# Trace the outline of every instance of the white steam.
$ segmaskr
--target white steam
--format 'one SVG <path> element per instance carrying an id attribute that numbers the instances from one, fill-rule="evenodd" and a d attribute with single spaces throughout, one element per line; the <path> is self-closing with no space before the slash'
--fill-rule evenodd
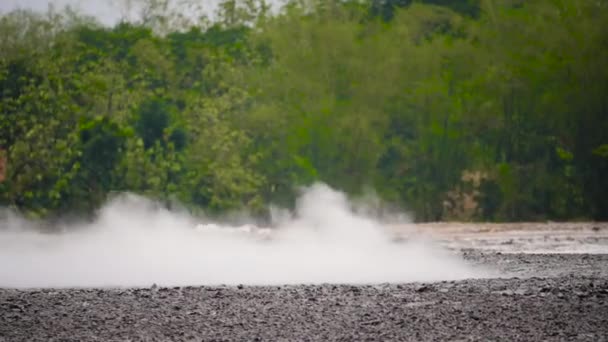
<path id="1" fill-rule="evenodd" d="M 333 283 L 375 283 L 450 280 L 481 277 L 481 272 L 467 265 L 457 257 L 428 242 L 421 241 L 395 242 L 380 223 L 354 213 L 345 196 L 323 185 L 315 185 L 304 192 L 293 215 L 284 215 L 273 229 L 259 229 L 253 226 L 233 227 L 214 224 L 201 224 L 192 217 L 162 209 L 145 199 L 128 194 L 112 201 L 101 210 L 99 217 L 94 223 L 66 229 L 61 233 L 43 233 L 31 228 L 32 224 L 15 218 L 0 220 L 0 287 L 87 287 L 110 286 L 191 285 L 245 284 L 255 285 Z"/>

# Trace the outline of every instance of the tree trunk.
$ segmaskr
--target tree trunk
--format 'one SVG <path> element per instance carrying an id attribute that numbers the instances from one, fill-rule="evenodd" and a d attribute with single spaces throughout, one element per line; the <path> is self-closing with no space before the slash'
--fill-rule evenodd
<path id="1" fill-rule="evenodd" d="M 4 181 L 6 177 L 7 161 L 7 155 L 5 150 L 1 148 L 0 149 L 0 183 Z"/>

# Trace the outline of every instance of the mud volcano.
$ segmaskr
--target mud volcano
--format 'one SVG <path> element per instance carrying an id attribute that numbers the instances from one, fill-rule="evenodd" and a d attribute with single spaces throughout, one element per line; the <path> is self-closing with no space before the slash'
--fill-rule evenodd
<path id="1" fill-rule="evenodd" d="M 571 250 L 567 253 L 541 254 L 529 253 L 534 246 L 527 246 L 527 253 L 509 251 L 507 246 L 522 246 L 524 241 L 563 240 L 579 247 L 595 237 L 601 247 L 607 227 L 584 226 L 569 227 L 548 224 L 539 226 L 525 234 L 526 226 L 519 226 L 515 240 L 500 241 L 513 228 L 495 227 L 494 234 L 482 226 L 456 227 L 463 246 L 460 252 L 470 263 L 495 268 L 503 274 L 503 278 L 419 283 L 360 285 L 220 286 L 194 287 L 161 287 L 106 289 L 0 289 L 0 341 L 176 341 L 281 340 L 304 341 L 401 340 L 410 341 L 445 340 L 501 340 L 516 341 L 545 340 L 604 341 L 608 339 L 608 254 L 584 254 Z M 437 231 L 456 248 L 456 239 L 447 239 L 455 232 Z M 491 250 L 489 240 L 501 251 Z M 536 237 L 542 230 L 548 239 Z M 467 231 L 471 234 L 470 239 L 462 238 Z M 476 249 L 474 240 L 472 234 L 481 246 Z M 557 227 L 561 233 L 556 235 L 552 233 Z"/>
<path id="2" fill-rule="evenodd" d="M 9 229 L 0 230 L 0 342 L 9 341 L 350 341 L 446 341 L 476 340 L 535 341 L 541 340 L 608 341 L 608 224 L 522 224 L 510 225 L 462 224 L 384 225 L 353 212 L 344 195 L 319 186 L 303 197 L 294 216 L 281 220 L 278 230 L 250 233 L 257 228 L 218 229 L 197 225 L 188 217 L 160 210 L 146 202 L 128 200 L 109 204 L 94 224 L 67 228 L 65 233 L 43 234 L 28 228 L 28 223 L 17 220 L 0 222 Z"/>

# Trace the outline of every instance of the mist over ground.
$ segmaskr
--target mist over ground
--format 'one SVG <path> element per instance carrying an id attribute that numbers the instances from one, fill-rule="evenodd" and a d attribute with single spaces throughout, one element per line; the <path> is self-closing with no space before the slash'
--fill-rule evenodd
<path id="1" fill-rule="evenodd" d="M 44 233 L 36 229 L 33 223 L 13 215 L 6 216 L 0 224 L 0 287 L 87 287 L 110 286 L 193 285 L 245 284 L 250 285 L 335 283 L 377 283 L 448 280 L 482 277 L 485 273 L 468 265 L 461 259 L 427 240 L 420 238 L 399 242 L 394 241 L 383 225 L 374 219 L 355 213 L 345 195 L 322 184 L 317 184 L 304 191 L 298 201 L 294 212 L 276 219 L 272 228 L 259 228 L 252 225 L 233 226 L 201 222 L 192 216 L 167 210 L 147 199 L 129 194 L 115 198 L 104 206 L 93 223 L 62 226 L 57 233 Z"/>

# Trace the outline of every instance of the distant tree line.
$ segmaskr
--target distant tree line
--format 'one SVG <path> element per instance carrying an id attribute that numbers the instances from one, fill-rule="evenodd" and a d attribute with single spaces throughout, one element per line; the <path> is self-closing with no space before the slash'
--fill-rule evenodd
<path id="1" fill-rule="evenodd" d="M 321 180 L 356 197 L 371 188 L 386 202 L 409 209 L 419 221 L 459 218 L 491 221 L 608 219 L 608 3 L 603 0 L 467 0 L 453 1 L 431 0 L 291 0 L 276 14 L 263 0 L 223 0 L 214 19 L 185 23 L 179 13 L 168 11 L 161 0 L 146 2 L 148 17 L 107 28 L 70 11 L 39 14 L 19 10 L 0 16 L 0 168 L 7 166 L 0 180 L 0 204 L 39 217 L 68 213 L 92 213 L 114 192 L 130 191 L 212 214 L 241 209 L 262 216 L 268 203 L 291 206 L 300 186 Z M 458 216 L 458 208 L 468 201 L 473 203 L 470 215 Z"/>

